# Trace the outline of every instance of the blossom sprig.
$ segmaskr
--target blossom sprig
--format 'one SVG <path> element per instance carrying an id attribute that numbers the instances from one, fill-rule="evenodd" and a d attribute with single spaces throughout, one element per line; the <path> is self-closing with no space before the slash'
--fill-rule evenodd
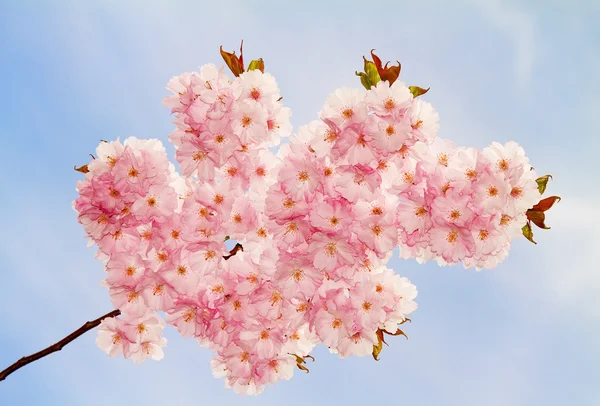
<path id="1" fill-rule="evenodd" d="M 513 238 L 520 237 L 522 225 L 547 209 L 540 184 L 522 148 L 514 142 L 494 143 L 483 150 L 462 148 L 438 137 L 438 114 L 421 96 L 427 91 L 398 81 L 400 66 L 385 67 L 372 51 L 361 80 L 367 89 L 338 89 L 328 97 L 317 119 L 291 135 L 290 110 L 282 104 L 276 79 L 258 61 L 245 70 L 241 46 L 240 54 L 221 52 L 235 79 L 213 64 L 173 78 L 166 87 L 173 93 L 163 101 L 174 114 L 175 129 L 170 135 L 180 172 L 168 160 L 161 141 L 132 138 L 100 143 L 94 160 L 76 170 L 85 174 L 73 206 L 91 244 L 95 244 L 106 271 L 105 286 L 121 317 L 104 319 L 99 330 L 98 345 L 111 356 L 122 355 L 135 361 L 161 358 L 166 341 L 161 332 L 167 324 L 216 353 L 211 363 L 212 372 L 238 393 L 259 394 L 267 384 L 291 378 L 296 368 L 308 372 L 305 363 L 313 348 L 320 343 L 339 356 L 380 356 L 386 336 L 406 335 L 399 327 L 416 308 L 417 287 L 386 266 L 396 246 L 402 258 L 437 261 L 441 266 L 462 263 L 465 268 L 493 268 L 507 256 Z M 275 156 L 269 150 L 288 137 Z M 227 241 L 237 243 L 231 252 L 224 246 Z"/>

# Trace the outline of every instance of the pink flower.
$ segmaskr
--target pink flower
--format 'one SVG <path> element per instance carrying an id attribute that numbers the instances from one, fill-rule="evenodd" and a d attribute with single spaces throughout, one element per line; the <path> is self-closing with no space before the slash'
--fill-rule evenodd
<path id="1" fill-rule="evenodd" d="M 443 258 L 446 262 L 457 262 L 465 258 L 473 255 L 475 248 L 473 237 L 468 229 L 458 227 L 450 225 L 433 227 L 430 232 L 431 236 L 431 250 Z"/>
<path id="2" fill-rule="evenodd" d="M 241 101 L 248 100 L 253 100 L 268 108 L 269 108 L 275 105 L 280 97 L 280 93 L 275 79 L 270 73 L 263 73 L 259 70 L 253 70 L 242 73 L 235 81 L 237 88 L 235 91 L 236 97 Z"/>
<path id="3" fill-rule="evenodd" d="M 258 357 L 265 359 L 274 357 L 278 352 L 282 344 L 282 336 L 278 329 L 270 328 L 264 325 L 254 324 L 239 334 L 239 339 L 246 341 L 249 346 L 254 349 Z"/>
<path id="4" fill-rule="evenodd" d="M 526 169 L 529 170 L 528 164 L 529 160 L 525 156 L 523 148 L 516 143 L 511 141 L 504 145 L 494 142 L 488 147 L 483 150 L 482 154 L 490 163 L 492 173 L 503 176 L 507 178 L 518 176 Z"/>
<path id="5" fill-rule="evenodd" d="M 432 208 L 432 218 L 437 224 L 444 225 L 453 225 L 459 227 L 467 227 L 473 216 L 473 212 L 469 207 L 471 198 L 470 195 L 462 194 L 452 191 L 438 197 L 433 201 Z"/>
<path id="6" fill-rule="evenodd" d="M 386 317 L 386 313 L 382 306 L 385 302 L 383 301 L 381 296 L 376 289 L 370 290 L 362 288 L 359 284 L 355 289 L 351 291 L 350 300 L 351 305 L 356 314 L 356 318 L 359 325 L 366 330 L 372 331 L 376 331 L 380 324 L 384 322 Z"/>
<path id="7" fill-rule="evenodd" d="M 364 102 L 365 94 L 363 90 L 343 88 L 337 90 L 329 96 L 324 106 L 319 114 L 321 118 L 330 120 L 340 128 L 344 128 L 354 123 L 361 123 L 366 119 L 367 113 L 367 107 Z"/>
<path id="8" fill-rule="evenodd" d="M 320 233 L 316 233 L 312 238 L 308 250 L 313 258 L 313 264 L 317 270 L 333 271 L 338 266 L 351 265 L 355 263 L 353 249 L 341 236 L 330 236 Z"/>
<path id="9" fill-rule="evenodd" d="M 343 230 L 345 230 L 353 223 L 353 218 L 352 207 L 343 199 L 321 199 L 313 205 L 315 207 L 310 213 L 310 224 L 314 227 L 325 233 L 330 233 L 335 234 Z"/>
<path id="10" fill-rule="evenodd" d="M 496 213 L 505 206 L 510 190 L 510 185 L 501 177 L 493 176 L 495 175 L 483 174 L 474 186 L 474 197 L 478 207 L 482 212 L 482 213 L 487 215 Z"/>
<path id="11" fill-rule="evenodd" d="M 379 116 L 390 116 L 394 117 L 403 116 L 411 106 L 413 96 L 403 82 L 396 81 L 391 87 L 387 81 L 379 81 L 377 85 L 366 93 L 366 101 L 371 109 Z"/>
<path id="12" fill-rule="evenodd" d="M 337 168 L 338 174 L 335 184 L 335 190 L 341 194 L 347 200 L 354 203 L 360 199 L 371 200 L 376 196 L 376 191 L 381 182 L 381 175 L 374 169 L 364 165 L 357 165 L 351 166 L 341 166 Z"/>
<path id="13" fill-rule="evenodd" d="M 434 140 L 437 134 L 439 127 L 438 123 L 439 119 L 438 113 L 434 110 L 430 103 L 428 103 L 419 98 L 417 99 L 413 99 L 410 111 L 410 119 L 412 130 L 412 135 L 417 141 L 421 141 L 429 144 Z"/>
<path id="14" fill-rule="evenodd" d="M 240 139 L 243 144 L 252 144 L 261 142 L 265 139 L 268 132 L 267 121 L 267 115 L 262 105 L 256 101 L 251 99 L 235 105 L 236 107 L 232 115 L 232 128 L 234 132 Z"/>
<path id="15" fill-rule="evenodd" d="M 301 149 L 300 146 L 292 144 L 290 154 L 284 160 L 283 165 L 278 174 L 278 179 L 284 192 L 296 199 L 305 199 L 312 202 L 314 192 L 320 188 L 320 182 L 321 174 L 319 173 L 316 160 L 310 155 L 308 150 Z"/>
<path id="16" fill-rule="evenodd" d="M 146 268 L 142 256 L 138 254 L 120 253 L 111 256 L 106 266 L 107 274 L 107 282 L 112 286 L 135 286 L 144 276 L 146 272 Z"/>
<path id="17" fill-rule="evenodd" d="M 141 286 L 142 288 L 141 294 L 145 304 L 146 304 L 149 309 L 161 311 L 166 311 L 172 307 L 179 294 L 177 292 L 166 280 L 157 273 L 149 273 L 144 279 Z"/>
<path id="18" fill-rule="evenodd" d="M 370 330 L 354 325 L 346 335 L 341 338 L 337 348 L 340 356 L 342 358 L 350 356 L 356 356 L 361 357 L 373 354 L 373 346 L 378 344 L 378 342 L 375 330 Z"/>
<path id="19" fill-rule="evenodd" d="M 305 297 L 310 298 L 313 296 L 323 280 L 323 275 L 313 267 L 313 263 L 306 255 L 300 256 L 288 253 L 284 253 L 279 259 L 276 273 L 273 278 L 282 289 L 282 293 L 287 297 Z"/>
<path id="20" fill-rule="evenodd" d="M 306 202 L 303 198 L 298 198 L 289 193 L 284 192 L 279 184 L 276 184 L 271 187 L 267 193 L 265 210 L 265 214 L 271 219 L 275 220 L 279 224 L 283 224 L 287 221 L 298 217 L 302 217 L 306 215 L 308 211 L 308 206 Z"/>
<path id="21" fill-rule="evenodd" d="M 409 139 L 412 128 L 409 121 L 405 119 L 399 120 L 392 118 L 385 117 L 376 121 L 376 128 L 373 132 L 373 145 L 378 149 L 385 153 L 389 154 L 400 150 Z"/>
<path id="22" fill-rule="evenodd" d="M 141 221 L 146 221 L 153 220 L 159 222 L 166 222 L 177 206 L 177 196 L 173 188 L 163 185 L 152 185 L 144 196 L 136 199 L 131 208 L 132 213 Z"/>
<path id="23" fill-rule="evenodd" d="M 387 216 L 372 216 L 355 225 L 354 230 L 359 240 L 375 252 L 381 257 L 387 255 L 396 245 L 398 237 L 398 233 L 394 215 L 391 213 Z"/>
<path id="24" fill-rule="evenodd" d="M 135 350 L 137 345 L 135 341 L 128 337 L 123 328 L 128 326 L 120 319 L 122 318 L 114 317 L 103 319 L 98 329 L 98 335 L 96 341 L 98 347 L 108 354 L 111 357 L 115 357 L 124 354 L 128 354 Z"/>

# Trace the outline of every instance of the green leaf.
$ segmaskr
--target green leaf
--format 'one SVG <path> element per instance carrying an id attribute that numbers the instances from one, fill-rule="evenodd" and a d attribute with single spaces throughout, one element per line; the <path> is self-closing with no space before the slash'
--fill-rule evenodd
<path id="1" fill-rule="evenodd" d="M 359 76 L 361 81 L 361 84 L 368 90 L 370 90 L 372 86 L 372 85 L 369 79 L 365 73 L 361 72 L 355 72 L 356 76 Z"/>
<path id="2" fill-rule="evenodd" d="M 416 86 L 409 86 L 409 89 L 413 96 L 415 98 L 426 93 L 430 90 L 430 88 L 424 89 L 420 87 Z"/>
<path id="3" fill-rule="evenodd" d="M 548 181 L 552 176 L 548 174 L 538 178 L 536 181 L 538 185 L 538 189 L 541 195 L 542 194 L 545 192 Z"/>
<path id="4" fill-rule="evenodd" d="M 535 244 L 537 244 L 538 243 L 533 240 L 533 234 L 530 223 L 528 221 L 522 228 L 522 232 L 525 237 L 530 241 Z"/>
<path id="5" fill-rule="evenodd" d="M 247 70 L 250 71 L 258 69 L 259 70 L 263 73 L 264 73 L 264 62 L 262 58 L 257 59 L 259 60 L 252 60 L 249 65 Z"/>
<path id="6" fill-rule="evenodd" d="M 368 61 L 365 58 L 365 72 L 372 86 L 376 86 L 379 81 L 380 83 L 381 79 L 381 78 L 377 69 L 376 65 L 372 62 Z"/>

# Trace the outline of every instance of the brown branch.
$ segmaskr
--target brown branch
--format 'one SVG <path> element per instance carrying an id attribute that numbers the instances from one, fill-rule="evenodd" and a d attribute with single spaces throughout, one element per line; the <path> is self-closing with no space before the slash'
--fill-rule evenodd
<path id="1" fill-rule="evenodd" d="M 231 249 L 229 255 L 226 255 L 222 257 L 226 260 L 237 254 L 238 251 L 243 251 L 243 247 L 241 244 L 237 243 L 236 244 L 232 250 Z"/>
<path id="2" fill-rule="evenodd" d="M 4 380 L 7 376 L 26 365 L 50 354 L 54 352 L 60 351 L 63 347 L 88 331 L 98 326 L 103 319 L 117 316 L 121 313 L 120 310 L 114 310 L 94 320 L 86 322 L 84 325 L 66 337 L 54 344 L 36 353 L 29 356 L 23 357 L 7 368 L 0 373 L 0 381 Z"/>
<path id="3" fill-rule="evenodd" d="M 115 317 L 121 314 L 120 310 L 116 309 L 92 321 L 89 321 L 75 331 L 56 343 L 34 354 L 23 357 L 4 370 L 0 372 L 0 381 L 2 381 L 9 375 L 28 364 L 53 353 L 62 350 L 63 347 L 88 331 L 93 329 L 99 325 L 106 318 Z M 226 261 L 233 256 L 239 251 L 243 251 L 243 248 L 241 244 L 237 243 L 235 247 L 230 251 L 229 255 L 222 256 Z"/>

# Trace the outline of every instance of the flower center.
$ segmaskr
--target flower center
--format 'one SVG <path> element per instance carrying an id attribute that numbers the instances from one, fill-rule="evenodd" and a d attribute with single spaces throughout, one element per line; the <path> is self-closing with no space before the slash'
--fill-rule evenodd
<path id="1" fill-rule="evenodd" d="M 509 168 L 509 160 L 508 160 L 504 158 L 497 162 L 498 168 L 502 171 L 507 171 Z"/>
<path id="2" fill-rule="evenodd" d="M 245 128 L 249 127 L 252 123 L 252 118 L 246 115 L 242 117 L 241 124 L 243 128 Z"/>
<path id="3" fill-rule="evenodd" d="M 458 239 L 458 234 L 455 230 L 449 232 L 446 238 L 447 241 L 452 244 L 456 243 L 456 242 Z"/>
<path id="4" fill-rule="evenodd" d="M 258 167 L 255 172 L 257 176 L 264 177 L 266 175 L 266 171 L 264 167 L 260 166 L 262 167 Z"/>
<path id="5" fill-rule="evenodd" d="M 465 172 L 467 179 L 472 180 L 477 177 L 477 172 L 475 170 L 471 169 L 467 169 Z"/>
<path id="6" fill-rule="evenodd" d="M 265 228 L 263 227 L 262 227 L 257 230 L 257 235 L 262 238 L 266 238 L 267 236 L 267 232 Z"/>
<path id="7" fill-rule="evenodd" d="M 203 151 L 198 151 L 192 157 L 195 162 L 196 160 L 196 162 L 205 160 L 207 157 L 207 153 Z"/>
<path id="8" fill-rule="evenodd" d="M 293 208 L 295 206 L 295 202 L 290 198 L 288 196 L 283 202 L 283 206 L 287 209 Z"/>
<path id="9" fill-rule="evenodd" d="M 392 98 L 387 98 L 384 103 L 384 106 L 385 110 L 389 111 L 394 109 L 396 107 L 396 103 L 394 99 Z"/>
<path id="10" fill-rule="evenodd" d="M 497 196 L 499 192 L 498 188 L 497 188 L 494 186 L 490 186 L 488 189 L 488 196 L 493 197 Z"/>
<path id="11" fill-rule="evenodd" d="M 395 134 L 396 132 L 395 127 L 392 125 L 388 125 L 388 126 L 385 131 L 386 131 L 387 136 L 391 136 Z"/>
<path id="12" fill-rule="evenodd" d="M 449 217 L 450 221 L 454 221 L 458 220 L 461 216 L 460 211 L 457 209 L 453 209 L 449 215 Z"/>
<path id="13" fill-rule="evenodd" d="M 255 100 L 257 100 L 260 98 L 261 94 L 260 90 L 257 88 L 252 88 L 250 92 L 250 97 Z"/>
<path id="14" fill-rule="evenodd" d="M 353 114 L 354 114 L 352 109 L 348 108 L 347 108 L 342 111 L 342 115 L 345 119 L 349 119 L 352 118 Z"/>
<path id="15" fill-rule="evenodd" d="M 478 236 L 479 240 L 484 241 L 489 237 L 489 232 L 487 230 L 483 229 L 479 231 Z"/>
<path id="16" fill-rule="evenodd" d="M 153 295 L 155 296 L 159 295 L 158 296 L 162 295 L 162 294 L 164 290 L 164 285 L 156 285 L 153 289 Z"/>
<path id="17" fill-rule="evenodd" d="M 298 173 L 298 180 L 302 182 L 305 182 L 309 180 L 309 175 L 307 171 L 302 171 Z"/>
<path id="18" fill-rule="evenodd" d="M 438 162 L 440 165 L 447 166 L 448 164 L 448 155 L 445 153 L 442 153 L 438 154 Z"/>
<path id="19" fill-rule="evenodd" d="M 128 176 L 131 177 L 137 177 L 139 175 L 139 171 L 135 168 L 133 166 L 129 169 L 128 174 Z"/>
<path id="20" fill-rule="evenodd" d="M 293 279 L 297 282 L 300 282 L 304 277 L 304 273 L 302 269 L 297 268 L 292 271 L 292 275 Z"/>
<path id="21" fill-rule="evenodd" d="M 418 207 L 415 211 L 415 215 L 418 217 L 423 217 L 427 212 L 427 211 L 424 206 L 420 206 L 422 207 Z"/>

